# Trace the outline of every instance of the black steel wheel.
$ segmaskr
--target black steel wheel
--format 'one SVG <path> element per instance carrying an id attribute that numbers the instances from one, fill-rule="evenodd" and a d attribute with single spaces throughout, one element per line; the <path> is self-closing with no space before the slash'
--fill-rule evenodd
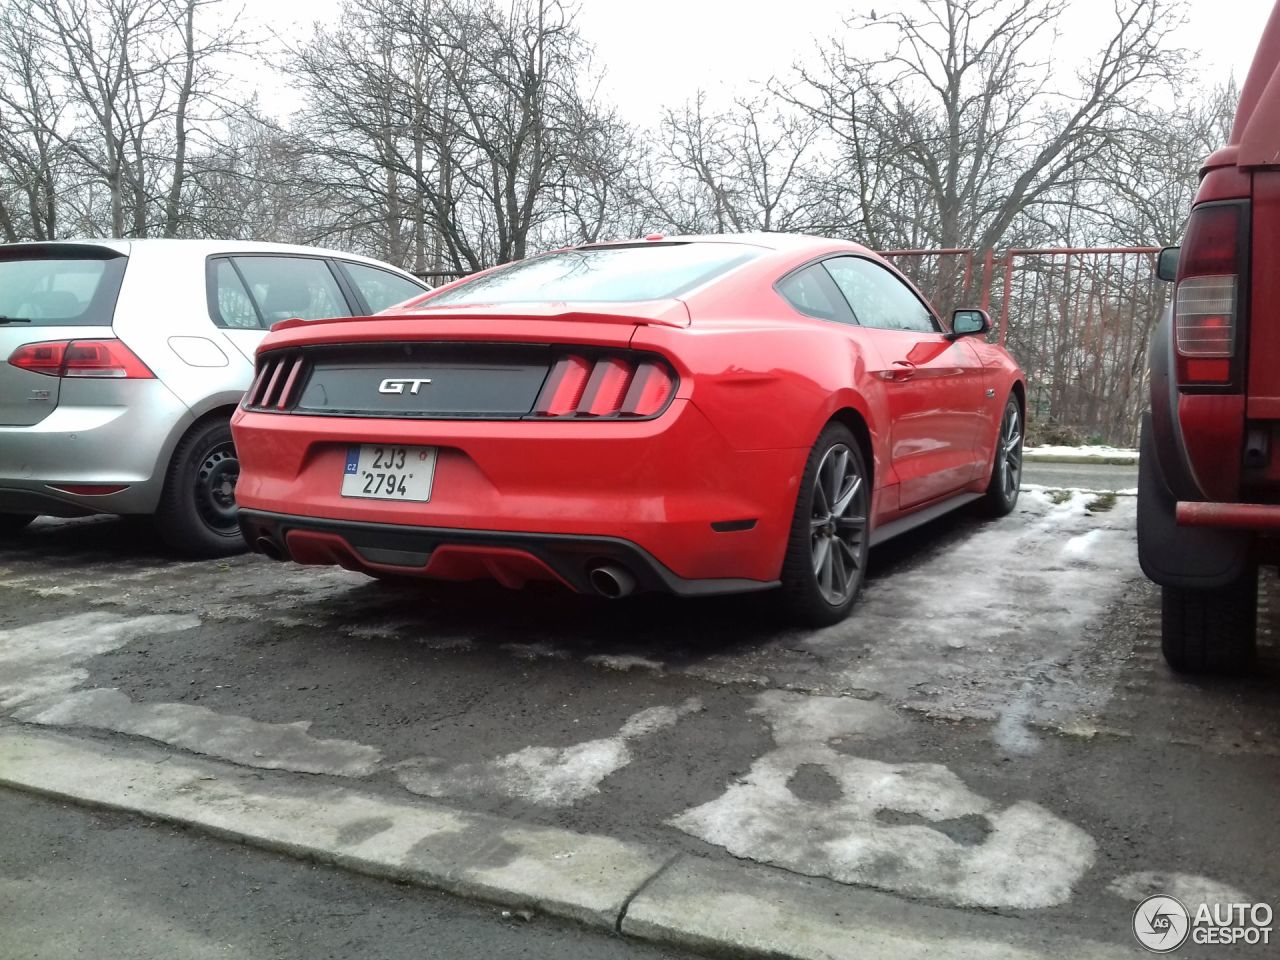
<path id="1" fill-rule="evenodd" d="M 239 477 L 239 466 L 228 421 L 212 419 L 196 424 L 180 442 L 171 461 L 162 499 L 153 519 L 159 536 L 175 550 L 191 557 L 203 558 L 224 556 L 244 551 L 246 547 L 238 525 L 238 511 L 235 499 L 235 487 Z"/>

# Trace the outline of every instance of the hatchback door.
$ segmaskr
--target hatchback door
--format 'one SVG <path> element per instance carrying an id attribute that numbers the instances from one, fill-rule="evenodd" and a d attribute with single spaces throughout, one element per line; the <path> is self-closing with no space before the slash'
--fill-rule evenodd
<path id="1" fill-rule="evenodd" d="M 39 373 L 42 353 L 54 358 L 62 353 L 40 345 L 113 337 L 111 324 L 127 260 L 126 251 L 116 247 L 84 244 L 53 243 L 0 245 L 0 426 L 33 426 L 48 416 L 59 403 L 61 381 L 55 368 Z M 13 358 L 25 362 L 22 368 L 10 362 Z"/>
<path id="2" fill-rule="evenodd" d="M 952 340 L 945 335 L 930 309 L 905 282 L 883 265 L 864 257 L 843 256 L 824 261 L 824 265 L 849 303 L 860 325 L 859 335 L 873 344 L 883 363 L 874 373 L 883 384 L 891 419 L 890 430 L 892 464 L 900 481 L 899 506 L 906 509 L 954 493 L 973 480 L 982 468 L 977 442 L 984 415 L 985 370 L 980 358 L 967 339 Z"/>

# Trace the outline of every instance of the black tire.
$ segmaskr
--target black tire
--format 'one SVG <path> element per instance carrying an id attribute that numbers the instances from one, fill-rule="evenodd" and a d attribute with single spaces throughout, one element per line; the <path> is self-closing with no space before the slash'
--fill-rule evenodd
<path id="1" fill-rule="evenodd" d="M 247 548 L 238 525 L 233 490 L 239 473 L 229 422 L 218 419 L 196 424 L 180 441 L 171 461 L 162 498 L 154 517 L 157 533 L 166 544 L 176 551 L 193 558 L 214 558 L 242 552 Z"/>
<path id="2" fill-rule="evenodd" d="M 1255 568 L 1247 572 L 1237 580 L 1223 587 L 1205 589 L 1162 587 L 1162 650 L 1166 661 L 1176 672 L 1189 674 L 1238 673 L 1247 669 L 1254 659 L 1256 646 L 1257 598 L 1258 576 Z"/>
<path id="3" fill-rule="evenodd" d="M 1006 516 L 1013 511 L 1018 501 L 1022 472 L 1022 455 L 1025 430 L 1021 406 L 1016 396 L 1011 395 L 1006 403 L 997 432 L 995 455 L 987 489 L 983 497 L 978 503 L 979 512 L 987 517 L 996 518 Z"/>
<path id="4" fill-rule="evenodd" d="M 824 429 L 808 458 L 801 482 L 783 566 L 780 593 L 783 610 L 789 620 L 799 625 L 818 627 L 835 624 L 847 616 L 861 589 L 865 574 L 869 540 L 870 479 L 860 447 L 847 427 L 833 422 Z M 837 509 L 832 509 L 833 494 L 826 491 L 833 491 Z M 826 541 L 825 555 L 819 541 Z"/>
<path id="5" fill-rule="evenodd" d="M 0 514 L 0 537 L 6 537 L 14 535 L 27 527 L 35 519 L 35 515 L 23 514 L 7 514 Z"/>

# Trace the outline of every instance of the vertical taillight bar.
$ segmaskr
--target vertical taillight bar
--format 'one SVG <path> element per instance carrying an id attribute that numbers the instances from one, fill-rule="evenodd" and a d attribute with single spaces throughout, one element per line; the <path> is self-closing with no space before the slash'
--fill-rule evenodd
<path id="1" fill-rule="evenodd" d="M 1229 387 L 1236 379 L 1236 357 L 1242 332 L 1241 283 L 1246 270 L 1248 211 L 1246 202 L 1207 203 L 1195 207 L 1188 222 L 1179 260 L 1178 277 L 1174 300 L 1174 333 L 1179 386 Z"/>

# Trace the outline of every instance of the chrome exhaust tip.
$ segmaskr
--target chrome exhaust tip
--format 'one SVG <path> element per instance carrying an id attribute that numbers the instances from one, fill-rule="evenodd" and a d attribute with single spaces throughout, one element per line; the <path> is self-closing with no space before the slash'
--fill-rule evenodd
<path id="1" fill-rule="evenodd" d="M 286 560 L 284 552 L 278 544 L 270 538 L 265 536 L 260 536 L 254 543 L 254 551 L 260 553 L 272 560 L 282 562 Z"/>
<path id="2" fill-rule="evenodd" d="M 592 569 L 589 574 L 589 579 L 592 586 L 599 595 L 611 599 L 618 599 L 628 596 L 635 590 L 636 582 L 633 576 L 624 568 L 613 565 L 604 565 Z"/>

